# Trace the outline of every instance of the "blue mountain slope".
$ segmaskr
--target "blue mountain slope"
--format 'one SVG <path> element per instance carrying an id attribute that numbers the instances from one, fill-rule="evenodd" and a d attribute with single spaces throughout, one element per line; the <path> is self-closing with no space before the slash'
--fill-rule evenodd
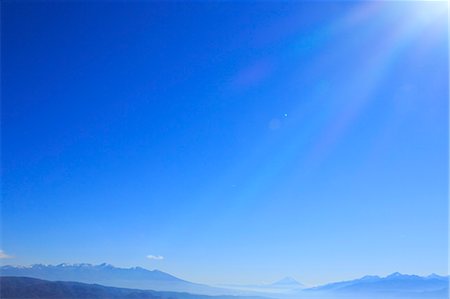
<path id="1" fill-rule="evenodd" d="M 295 289 L 302 288 L 305 286 L 293 278 L 291 277 L 286 277 L 273 283 L 269 285 L 271 287 L 282 288 L 291 289 Z"/>
<path id="2" fill-rule="evenodd" d="M 50 281 L 24 277 L 0 277 L 0 298 L 7 299 L 28 299 L 32 298 L 37 299 L 94 299 L 183 299 L 238 299 L 242 298 L 249 299 L 262 299 L 264 298 L 252 297 L 218 296 L 210 296 L 193 294 L 172 292 L 161 292 L 144 290 L 108 287 L 96 284 L 87 284 L 75 282 Z"/>
<path id="3" fill-rule="evenodd" d="M 358 297 L 363 296 L 368 298 L 377 297 L 425 298 L 448 298 L 448 285 L 449 281 L 448 277 L 440 276 L 434 274 L 426 277 L 414 275 L 407 275 L 395 273 L 383 278 L 376 276 L 366 276 L 360 279 L 348 281 L 333 283 L 313 288 L 307 289 L 307 292 L 332 294 L 340 296 L 353 297 Z"/>
<path id="4" fill-rule="evenodd" d="M 216 288 L 183 280 L 169 274 L 156 270 L 151 271 L 140 267 L 126 268 L 118 268 L 108 264 L 93 265 L 89 264 L 70 264 L 48 265 L 37 264 L 27 267 L 4 266 L 0 268 L 0 274 L 3 276 L 13 276 L 30 277 L 47 280 L 74 281 L 88 283 L 95 283 L 110 286 L 127 288 L 146 289 L 161 291 L 168 291 L 187 292 L 199 294 L 215 295 L 224 294 L 233 294 L 234 292 L 226 289 Z"/>

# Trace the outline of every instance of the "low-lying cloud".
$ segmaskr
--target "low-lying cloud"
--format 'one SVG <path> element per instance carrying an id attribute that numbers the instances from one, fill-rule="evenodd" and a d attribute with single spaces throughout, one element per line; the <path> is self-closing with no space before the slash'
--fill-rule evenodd
<path id="1" fill-rule="evenodd" d="M 147 255 L 147 258 L 151 260 L 163 260 L 164 258 L 163 256 L 157 255 Z"/>

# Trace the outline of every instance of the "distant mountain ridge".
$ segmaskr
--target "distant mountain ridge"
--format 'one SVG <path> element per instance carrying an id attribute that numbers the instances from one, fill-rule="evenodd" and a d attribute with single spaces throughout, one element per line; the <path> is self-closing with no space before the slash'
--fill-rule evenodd
<path id="1" fill-rule="evenodd" d="M 63 264 L 54 265 L 36 264 L 28 266 L 3 266 L 0 268 L 0 272 L 8 275 L 10 271 L 19 274 L 21 274 L 16 272 L 22 272 L 28 274 L 43 275 L 48 277 L 48 279 L 61 279 L 61 275 L 65 276 L 90 277 L 95 274 L 102 275 L 103 278 L 114 278 L 120 275 L 126 275 L 130 278 L 149 278 L 154 280 L 169 281 L 188 282 L 167 273 L 157 270 L 148 270 L 142 267 L 122 268 L 114 267 L 113 265 L 105 263 L 96 265 L 85 263 L 72 264 L 62 263 Z"/>
<path id="2" fill-rule="evenodd" d="M 345 296 L 363 294 L 366 296 L 383 296 L 387 297 L 389 296 L 405 298 L 448 298 L 449 280 L 449 276 L 441 276 L 434 274 L 424 277 L 416 275 L 407 275 L 396 272 L 385 277 L 373 276 L 365 276 L 359 279 L 347 281 L 332 283 L 312 288 L 306 289 L 307 292 L 317 293 L 318 292 Z"/>
<path id="3" fill-rule="evenodd" d="M 322 299 L 335 298 L 355 299 L 384 298 L 396 298 L 411 299 L 415 298 L 438 299 L 448 299 L 448 289 L 449 277 L 433 274 L 424 277 L 416 275 L 407 275 L 396 272 L 385 277 L 375 276 L 367 276 L 357 279 L 332 283 L 310 288 L 306 288 L 293 278 L 287 277 L 270 284 L 262 285 L 224 285 L 224 287 L 215 287 L 190 282 L 158 270 L 150 270 L 140 267 L 118 268 L 106 263 L 98 265 L 86 264 L 70 264 L 48 265 L 39 264 L 28 266 L 6 266 L 0 267 L 0 276 L 23 277 L 29 277 L 53 281 L 73 281 L 91 284 L 93 283 L 112 287 L 159 291 L 186 292 L 191 294 L 210 295 L 268 296 L 284 299 L 318 298 Z"/>
<path id="4" fill-rule="evenodd" d="M 94 265 L 85 263 L 75 264 L 64 264 L 52 265 L 37 264 L 29 266 L 4 266 L 0 267 L 0 273 L 2 276 L 29 277 L 40 279 L 55 281 L 73 281 L 85 283 L 95 283 L 107 286 L 164 291 L 188 292 L 197 294 L 214 295 L 233 294 L 233 291 L 190 282 L 158 270 L 149 270 L 141 267 L 123 268 L 119 268 L 105 263 L 98 265 Z"/>
<path id="5" fill-rule="evenodd" d="M 279 280 L 271 284 L 269 285 L 273 287 L 290 288 L 303 288 L 304 286 L 304 285 L 293 278 L 291 277 L 286 277 L 284 278 Z"/>
<path id="6" fill-rule="evenodd" d="M 30 298 L 37 299 L 106 299 L 238 299 L 241 297 L 229 296 L 212 296 L 172 292 L 162 292 L 147 290 L 130 289 L 124 288 L 108 287 L 96 284 L 88 284 L 76 282 L 48 281 L 34 278 L 22 277 L 0 277 L 0 298 L 5 299 L 26 299 Z M 264 299 L 256 297 L 245 297 L 245 299 Z"/>

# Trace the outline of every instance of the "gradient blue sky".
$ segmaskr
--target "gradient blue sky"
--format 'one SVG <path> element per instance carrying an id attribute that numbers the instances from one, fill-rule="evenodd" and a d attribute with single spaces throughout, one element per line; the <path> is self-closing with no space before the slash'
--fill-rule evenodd
<path id="1" fill-rule="evenodd" d="M 305 283 L 313 284 L 374 274 L 383 275 L 397 271 L 422 275 L 447 272 L 448 96 L 448 66 L 447 3 L 443 2 L 171 2 L 23 3 L 3 1 L 2 12 L 2 250 L 13 258 L 1 261 L 5 264 L 84 262 L 156 268 L 192 281 L 208 283 L 265 283 L 290 275 Z M 164 256 L 163 260 L 147 260 L 146 255 Z"/>

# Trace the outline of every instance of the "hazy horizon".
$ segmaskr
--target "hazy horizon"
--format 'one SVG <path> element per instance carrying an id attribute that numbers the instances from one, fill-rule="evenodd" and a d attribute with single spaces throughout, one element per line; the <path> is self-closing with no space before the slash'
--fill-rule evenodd
<path id="1" fill-rule="evenodd" d="M 431 274 L 448 275 L 448 166 L 449 114 L 448 3 L 411 1 L 236 2 L 74 2 L 68 3 L 3 1 L 1 10 L 2 140 L 1 264 L 109 263 L 119 267 L 137 266 L 163 271 L 186 280 L 208 284 L 267 284 L 287 276 L 311 286 L 370 275 L 385 276 L 395 272 L 425 276 Z"/>
<path id="2" fill-rule="evenodd" d="M 371 274 L 370 273 L 363 276 L 349 278 L 336 281 L 321 282 L 321 283 L 313 285 L 305 284 L 303 280 L 290 276 L 278 277 L 280 278 L 270 281 L 254 281 L 251 283 L 243 284 L 245 283 L 233 283 L 219 282 L 209 285 L 222 287 L 233 286 L 237 287 L 239 286 L 243 287 L 248 286 L 267 286 L 276 283 L 285 279 L 292 279 L 301 284 L 306 288 L 310 288 L 329 284 L 339 282 L 355 280 L 363 278 L 369 276 L 376 276 L 380 278 L 387 278 L 390 276 L 398 274 L 404 275 L 418 275 L 413 273 L 406 273 L 395 272 L 383 275 Z M 9 264 L 3 262 L 1 266 L 24 267 L 26 268 L 38 265 L 51 266 L 73 266 L 77 267 L 78 266 L 89 265 L 94 267 L 107 266 L 111 266 L 115 268 L 122 269 L 127 269 L 142 268 L 146 270 L 153 271 L 161 271 L 160 269 L 148 267 L 138 266 L 123 266 L 121 267 L 107 263 L 96 264 L 86 263 L 70 263 L 48 264 L 31 264 L 27 265 Z M 432 272 L 427 275 L 419 275 L 417 276 L 424 277 L 429 277 L 435 275 L 443 277 L 450 277 L 448 273 L 441 274 Z M 172 273 L 163 272 L 172 275 L 180 279 L 189 280 Z M 189 281 L 194 283 L 208 284 L 202 281 Z"/>
<path id="3" fill-rule="evenodd" d="M 323 282 L 318 284 L 312 285 L 304 284 L 302 279 L 297 278 L 289 276 L 284 276 L 272 281 L 262 281 L 244 284 L 242 282 L 237 284 L 229 283 L 221 283 L 209 284 L 210 286 L 219 287 L 255 287 L 261 287 L 265 286 L 267 287 L 275 284 L 287 279 L 292 280 L 302 285 L 302 288 L 312 288 L 324 286 L 330 284 L 361 279 L 368 277 L 376 277 L 386 279 L 399 274 L 404 275 L 417 276 L 413 273 L 403 273 L 395 272 L 384 275 L 380 275 L 368 274 L 364 276 L 360 277 L 356 277 L 345 279 L 338 281 L 333 281 Z M 161 271 L 158 269 L 152 269 L 144 267 L 136 266 L 132 267 L 118 267 L 114 265 L 106 263 L 99 264 L 81 263 L 63 263 L 59 264 L 43 264 L 21 265 L 17 265 L 9 264 L 3 266 L 9 266 L 23 268 L 21 267 L 29 268 L 33 266 L 39 265 L 57 267 L 86 267 L 84 266 L 100 267 L 104 266 L 108 267 L 112 267 L 116 269 L 127 269 L 132 270 L 138 268 L 147 270 L 152 271 Z M 162 272 L 167 274 L 172 275 L 176 278 L 184 280 L 190 282 L 204 284 L 209 285 L 201 281 L 190 281 L 187 279 L 178 276 L 173 273 Z M 449 278 L 450 275 L 448 274 L 431 273 L 427 275 L 419 276 L 424 278 L 431 277 L 437 275 L 441 277 L 445 277 Z"/>

